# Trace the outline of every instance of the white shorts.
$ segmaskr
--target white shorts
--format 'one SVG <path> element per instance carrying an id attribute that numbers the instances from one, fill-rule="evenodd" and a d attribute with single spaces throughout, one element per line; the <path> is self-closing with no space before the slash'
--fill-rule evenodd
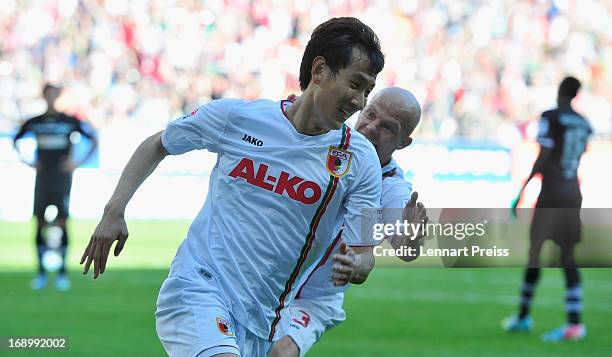
<path id="1" fill-rule="evenodd" d="M 241 356 L 267 356 L 272 343 L 255 335 L 235 321 L 223 292 L 211 269 L 205 266 L 197 265 L 187 269 L 176 269 L 173 262 L 173 268 L 161 287 L 157 302 L 156 316 L 156 330 L 162 344 L 169 356 L 194 356 L 205 357 L 223 353 L 231 353 Z"/>
<path id="2" fill-rule="evenodd" d="M 344 320 L 344 312 L 341 308 L 341 305 L 334 310 L 340 310 L 340 318 L 337 311 L 335 314 L 333 309 L 325 306 L 325 302 L 320 300 L 300 299 L 295 299 L 288 308 L 291 317 L 289 321 L 283 324 L 282 336 L 289 335 L 299 348 L 299 353 L 300 357 L 304 356 L 321 337 L 325 331 L 336 326 Z"/>

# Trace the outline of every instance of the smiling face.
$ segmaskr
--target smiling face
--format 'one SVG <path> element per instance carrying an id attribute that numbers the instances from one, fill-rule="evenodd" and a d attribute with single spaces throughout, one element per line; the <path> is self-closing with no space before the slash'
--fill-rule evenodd
<path id="1" fill-rule="evenodd" d="M 374 86 L 376 78 L 376 74 L 371 73 L 369 63 L 367 58 L 363 56 L 360 50 L 353 48 L 352 58 L 350 64 L 346 67 L 341 69 L 335 74 L 324 64 L 325 60 L 322 58 L 318 60 L 323 62 L 320 70 L 320 74 L 314 74 L 319 83 L 315 96 L 315 106 L 321 122 L 319 124 L 323 127 L 332 130 L 341 128 L 343 124 L 351 115 L 360 110 L 366 105 L 368 95 Z"/>
<path id="2" fill-rule="evenodd" d="M 360 113 L 356 126 L 356 130 L 365 136 L 374 146 L 378 154 L 381 165 L 388 163 L 393 152 L 410 144 L 412 140 L 410 136 L 418 123 L 420 118 L 420 108 L 417 101 L 411 93 L 399 88 L 392 88 L 380 91 L 372 101 Z"/>

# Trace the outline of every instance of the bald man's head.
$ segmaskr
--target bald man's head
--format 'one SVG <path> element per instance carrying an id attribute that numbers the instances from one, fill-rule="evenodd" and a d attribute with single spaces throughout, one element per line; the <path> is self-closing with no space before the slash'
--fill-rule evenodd
<path id="1" fill-rule="evenodd" d="M 356 129 L 370 140 L 375 147 L 382 165 L 386 164 L 390 159 L 392 154 L 395 150 L 403 148 L 411 143 L 412 139 L 410 137 L 420 120 L 421 110 L 420 106 L 414 95 L 410 91 L 397 87 L 391 87 L 379 91 L 363 110 L 360 114 L 356 125 Z"/>
<path id="2" fill-rule="evenodd" d="M 410 136 L 420 121 L 421 112 L 421 108 L 415 96 L 408 90 L 398 87 L 388 87 L 377 92 L 372 101 L 380 100 L 386 105 L 390 107 L 396 108 L 400 115 L 402 130 L 402 134 L 406 136 Z"/>

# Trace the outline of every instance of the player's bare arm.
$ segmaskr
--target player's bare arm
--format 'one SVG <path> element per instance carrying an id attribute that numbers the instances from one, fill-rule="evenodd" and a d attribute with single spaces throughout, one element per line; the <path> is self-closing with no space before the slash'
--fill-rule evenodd
<path id="1" fill-rule="evenodd" d="M 531 173 L 526 182 L 527 182 L 532 178 L 538 173 L 542 173 L 546 168 L 548 165 L 549 159 L 551 155 L 552 150 L 543 146 L 540 147 L 540 152 L 535 162 Z"/>
<path id="2" fill-rule="evenodd" d="M 417 202 L 418 198 L 418 192 L 413 192 L 410 200 L 405 206 L 403 210 L 402 219 L 410 224 L 420 224 L 423 226 L 427 224 L 428 220 L 427 212 L 425 207 L 422 202 Z M 399 258 L 407 262 L 413 261 L 417 258 L 420 251 L 419 247 L 421 244 L 421 240 L 424 236 L 425 230 L 420 229 L 415 238 L 409 235 L 400 235 L 394 236 L 389 239 L 390 243 L 395 250 L 404 247 L 413 248 L 417 254 L 406 256 L 399 256 Z"/>
<path id="3" fill-rule="evenodd" d="M 105 271 L 109 252 L 114 241 L 118 241 L 114 250 L 114 255 L 118 256 L 122 250 L 128 237 L 128 231 L 124 216 L 125 209 L 129 201 L 138 188 L 165 157 L 167 153 L 162 144 L 161 139 L 161 131 L 144 140 L 134 153 L 123 171 L 119 181 L 111 198 L 105 207 L 102 219 L 96 228 L 81 258 L 80 264 L 84 264 L 83 274 L 87 274 L 93 261 L 94 267 L 94 280 Z"/>
<path id="4" fill-rule="evenodd" d="M 517 208 L 519 204 L 522 197 L 523 192 L 530 181 L 536 174 L 543 172 L 548 165 L 551 156 L 552 150 L 544 146 L 540 146 L 540 152 L 533 166 L 532 170 L 530 174 L 523 184 L 518 194 L 516 199 L 512 202 L 512 213 L 516 218 L 517 212 Z"/>

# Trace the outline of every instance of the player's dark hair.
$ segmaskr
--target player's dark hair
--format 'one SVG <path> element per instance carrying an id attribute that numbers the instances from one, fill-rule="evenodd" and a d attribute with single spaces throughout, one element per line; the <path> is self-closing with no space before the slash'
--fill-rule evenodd
<path id="1" fill-rule="evenodd" d="M 301 63 L 299 80 L 301 91 L 305 90 L 308 86 L 311 80 L 311 71 L 313 60 L 318 56 L 324 57 L 327 65 L 331 70 L 333 74 L 337 74 L 339 70 L 347 67 L 351 61 L 353 48 L 355 47 L 362 51 L 369 61 L 369 70 L 372 74 L 376 75 L 383 69 L 385 60 L 380 47 L 380 43 L 378 38 L 372 29 L 357 19 L 352 17 L 340 17 L 338 18 L 333 18 L 317 26 L 312 34 L 304 52 Z"/>
<path id="2" fill-rule="evenodd" d="M 46 83 L 43 88 L 43 94 L 45 94 L 49 91 L 52 90 L 61 91 L 62 89 L 61 87 L 53 85 L 49 83 Z"/>
<path id="3" fill-rule="evenodd" d="M 559 93 L 558 91 L 559 96 L 571 99 L 576 96 L 581 86 L 581 84 L 579 80 L 575 78 L 570 76 L 563 79 L 559 87 Z"/>

